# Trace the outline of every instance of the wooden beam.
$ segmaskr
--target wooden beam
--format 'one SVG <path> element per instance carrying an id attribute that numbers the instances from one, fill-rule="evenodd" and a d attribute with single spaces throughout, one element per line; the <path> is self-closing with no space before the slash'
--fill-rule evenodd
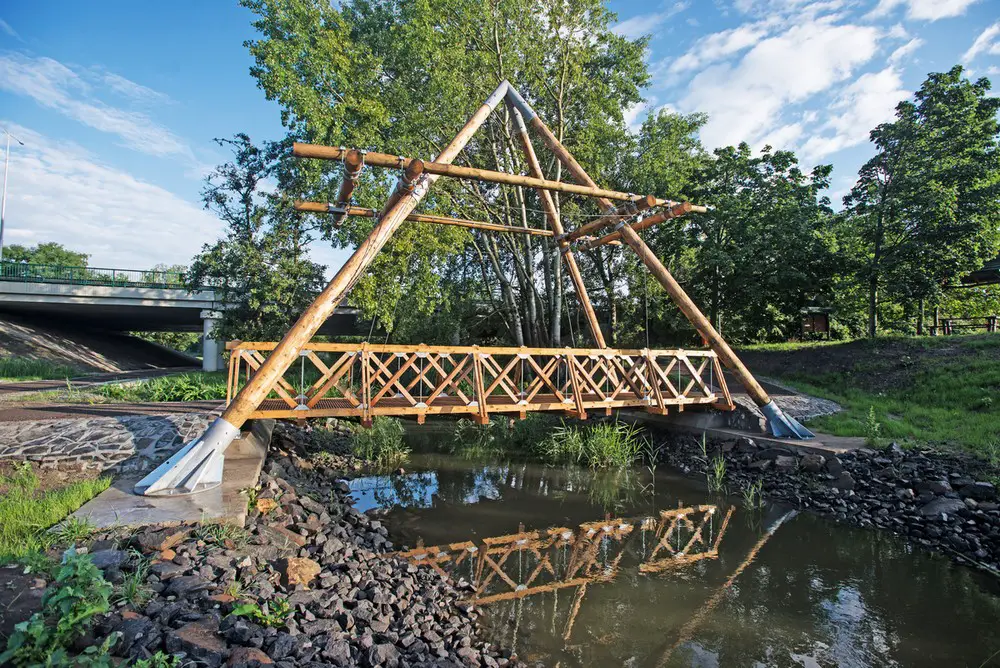
<path id="1" fill-rule="evenodd" d="M 445 162 L 439 158 L 436 162 L 423 162 L 424 171 L 428 174 L 543 189 L 598 198 L 601 202 L 613 200 L 632 201 L 638 198 L 633 194 L 599 188 L 592 181 L 587 185 L 580 185 L 488 170 L 453 165 Z M 297 157 L 322 159 L 343 161 L 350 149 L 300 143 L 294 143 L 293 154 Z M 388 168 L 406 169 L 415 159 L 374 152 L 365 153 L 365 164 Z M 674 204 L 672 201 L 658 199 L 656 204 Z"/>
<path id="2" fill-rule="evenodd" d="M 609 225 L 617 223 L 627 218 L 638 214 L 656 205 L 656 198 L 648 196 L 644 198 L 624 204 L 616 208 L 609 214 L 585 224 L 569 233 L 566 237 L 566 241 L 573 241 Z"/>
<path id="3" fill-rule="evenodd" d="M 491 231 L 513 233 L 521 233 L 539 236 L 554 236 L 553 231 L 534 228 L 528 228 L 426 214 L 411 213 L 405 219 L 406 221 L 457 226 Z M 309 201 L 295 201 L 294 206 L 295 210 L 312 213 L 336 214 L 341 212 L 336 205 Z M 371 218 L 375 217 L 376 213 L 373 209 L 349 206 L 341 211 L 346 216 L 355 216 Z"/>
<path id="4" fill-rule="evenodd" d="M 639 231 L 657 224 L 695 210 L 695 206 L 688 202 L 683 202 L 645 219 L 629 225 L 633 230 Z M 601 245 L 620 243 L 621 238 L 621 234 L 619 230 L 615 231 L 600 238 L 591 240 L 585 243 L 580 245 L 580 250 L 590 250 Z M 697 207 L 701 209 L 705 207 Z"/>
<path id="5" fill-rule="evenodd" d="M 389 198 L 380 213 L 379 218 L 384 217 L 389 210 L 404 196 L 413 193 L 416 187 L 417 180 L 421 177 L 425 169 L 424 162 L 420 160 L 411 160 L 404 169 L 402 174 L 398 180 Z"/>
<path id="6" fill-rule="evenodd" d="M 596 345 L 601 348 L 607 347 L 594 309 L 571 248 L 566 240 L 560 238 L 558 245 L 565 262 L 576 292 L 587 319 L 589 330 Z M 515 121 L 523 150 L 532 176 L 540 179 L 544 176 L 522 117 L 516 107 L 510 106 Z M 561 236 L 564 232 L 559 214 L 549 191 L 539 188 L 537 191 L 542 201 L 551 228 L 554 233 Z M 554 316 L 561 319 L 561 312 Z M 555 289 L 561 289 L 561 285 Z"/>

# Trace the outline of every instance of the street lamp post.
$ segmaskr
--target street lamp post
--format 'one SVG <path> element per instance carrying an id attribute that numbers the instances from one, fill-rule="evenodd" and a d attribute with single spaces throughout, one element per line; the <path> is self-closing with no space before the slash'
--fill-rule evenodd
<path id="1" fill-rule="evenodd" d="M 23 142 L 12 135 L 6 128 L 1 128 L 6 136 L 6 145 L 2 196 L 0 196 L 0 260 L 2 260 L 3 250 L 3 238 L 5 217 L 6 199 L 7 183 L 9 163 L 10 143 L 12 137 L 19 145 L 24 146 Z"/>

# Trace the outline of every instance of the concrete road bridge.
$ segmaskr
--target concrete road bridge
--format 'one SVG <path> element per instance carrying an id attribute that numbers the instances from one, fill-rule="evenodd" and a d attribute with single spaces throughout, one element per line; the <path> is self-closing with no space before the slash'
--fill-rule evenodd
<path id="1" fill-rule="evenodd" d="M 226 304 L 217 300 L 215 290 L 209 284 L 189 291 L 178 272 L 3 262 L 0 266 L 0 312 L 56 321 L 78 323 L 82 327 L 119 332 L 142 331 L 203 332 L 203 370 L 210 371 L 221 370 L 223 346 L 210 335 Z M 334 335 L 361 333 L 357 309 L 340 307 L 319 332 Z"/>

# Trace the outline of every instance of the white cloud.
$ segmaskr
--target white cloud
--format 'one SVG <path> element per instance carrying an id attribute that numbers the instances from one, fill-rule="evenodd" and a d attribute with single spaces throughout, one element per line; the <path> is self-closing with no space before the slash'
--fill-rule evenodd
<path id="1" fill-rule="evenodd" d="M 16 39 L 23 41 L 18 33 L 14 30 L 12 26 L 8 23 L 2 19 L 0 19 L 0 31 Z"/>
<path id="2" fill-rule="evenodd" d="M 923 45 L 924 41 L 919 38 L 913 38 L 903 45 L 894 50 L 889 57 L 888 62 L 893 65 L 897 64 L 910 55 Z"/>
<path id="3" fill-rule="evenodd" d="M 91 265 L 133 268 L 146 268 L 161 262 L 187 264 L 204 243 L 213 241 L 221 233 L 222 225 L 212 214 L 164 189 L 102 163 L 75 144 L 57 141 L 24 127 L 11 124 L 9 129 L 26 143 L 11 150 L 5 240 L 9 243 L 34 244 L 47 241 L 56 241 L 92 256 Z"/>
<path id="4" fill-rule="evenodd" d="M 904 89 L 900 73 L 893 64 L 883 70 L 864 74 L 841 91 L 829 109 L 829 119 L 820 127 L 820 132 L 805 142 L 801 148 L 804 161 L 817 161 L 837 151 L 863 143 L 868 140 L 870 132 L 874 127 L 893 118 L 895 108 L 900 101 L 910 96 L 911 92 Z"/>
<path id="5" fill-rule="evenodd" d="M 34 99 L 37 103 L 55 110 L 85 125 L 106 133 L 117 135 L 126 147 L 155 156 L 179 155 L 188 158 L 192 157 L 191 149 L 178 137 L 143 113 L 110 106 L 96 98 L 91 83 L 72 69 L 53 59 L 42 57 L 31 57 L 16 53 L 0 55 L 0 89 Z M 114 74 L 115 79 L 114 88 L 120 92 L 125 88 L 133 93 L 144 91 L 156 92 Z"/>
<path id="6" fill-rule="evenodd" d="M 850 77 L 856 68 L 870 60 L 876 53 L 880 34 L 878 29 L 870 26 L 836 24 L 829 18 L 795 24 L 783 33 L 760 41 L 736 64 L 718 64 L 703 70 L 691 80 L 680 106 L 683 110 L 707 112 L 710 118 L 700 135 L 707 146 L 719 146 L 745 141 L 756 143 L 777 125 L 787 105 L 800 103 Z"/>
<path id="7" fill-rule="evenodd" d="M 1000 55 L 1000 20 L 984 30 L 976 39 L 962 57 L 963 62 L 968 63 L 981 54 L 996 55 Z"/>
<path id="8" fill-rule="evenodd" d="M 941 19 L 955 17 L 964 14 L 967 9 L 980 0 L 880 0 L 878 5 L 868 16 L 872 18 L 878 18 L 888 15 L 900 7 L 905 8 L 907 18 L 913 20 L 935 21 Z"/>
<path id="9" fill-rule="evenodd" d="M 613 32 L 629 39 L 634 39 L 652 33 L 661 27 L 672 17 L 686 10 L 690 5 L 690 1 L 685 0 L 676 2 L 664 11 L 638 15 L 619 23 L 612 28 Z"/>
<path id="10" fill-rule="evenodd" d="M 679 74 L 683 72 L 696 70 L 705 66 L 741 52 L 753 46 L 766 37 L 769 31 L 767 25 L 763 23 L 747 24 L 735 28 L 711 34 L 697 40 L 694 46 L 685 53 L 671 62 L 667 72 L 671 74 Z"/>
<path id="11" fill-rule="evenodd" d="M 172 103 L 171 98 L 167 95 L 144 86 L 112 72 L 102 71 L 100 75 L 103 82 L 112 90 L 134 101 L 144 103 Z"/>

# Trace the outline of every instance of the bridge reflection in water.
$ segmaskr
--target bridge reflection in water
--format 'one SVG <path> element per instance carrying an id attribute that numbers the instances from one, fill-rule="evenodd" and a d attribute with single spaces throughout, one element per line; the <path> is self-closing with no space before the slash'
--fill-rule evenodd
<path id="1" fill-rule="evenodd" d="M 467 541 L 414 549 L 394 554 L 416 565 L 430 567 L 459 587 L 469 586 L 473 593 L 465 602 L 480 605 L 515 600 L 568 588 L 576 588 L 566 619 L 562 638 L 568 641 L 589 584 L 613 581 L 624 567 L 637 565 L 638 573 L 653 574 L 676 570 L 703 560 L 718 558 L 719 547 L 734 511 L 732 506 L 720 517 L 716 505 L 699 505 L 660 511 L 659 517 L 613 518 L 581 524 L 575 528 L 557 527 L 541 531 L 521 531 L 514 534 L 484 538 L 478 543 Z M 558 597 L 553 596 L 553 625 L 557 616 Z"/>

